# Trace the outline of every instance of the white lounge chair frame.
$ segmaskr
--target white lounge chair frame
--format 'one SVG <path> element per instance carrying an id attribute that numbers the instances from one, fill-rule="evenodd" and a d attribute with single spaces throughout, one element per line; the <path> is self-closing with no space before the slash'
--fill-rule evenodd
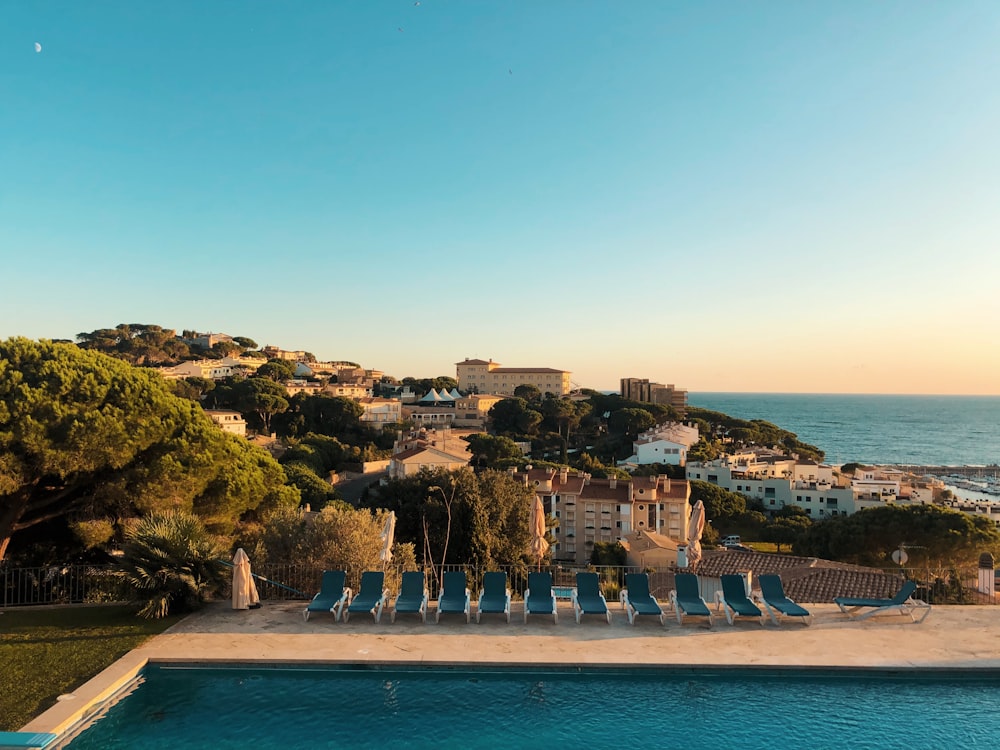
<path id="1" fill-rule="evenodd" d="M 929 603 L 911 597 L 901 603 L 897 603 L 886 600 L 886 604 L 876 605 L 874 603 L 853 605 L 836 602 L 840 610 L 852 620 L 859 621 L 881 614 L 896 613 L 909 616 L 912 622 L 921 623 L 930 612 L 932 607 Z M 915 614 L 917 610 L 923 610 L 918 618 Z"/>
<path id="2" fill-rule="evenodd" d="M 571 597 L 571 602 L 574 609 L 575 618 L 578 625 L 581 621 L 582 617 L 585 613 L 578 601 L 576 588 L 574 588 Z M 609 625 L 611 624 L 612 618 L 611 612 L 607 605 L 606 599 L 603 593 L 599 591 L 598 595 L 600 599 L 604 604 L 606 620 Z M 598 613 L 590 613 L 594 614 Z"/>
<path id="3" fill-rule="evenodd" d="M 732 626 L 738 617 L 746 618 L 752 615 L 744 615 L 738 612 L 727 602 L 723 591 L 720 590 L 715 593 L 716 612 L 721 608 L 724 612 L 728 623 Z M 758 619 L 761 626 L 764 627 L 766 616 L 762 610 Z M 753 599 L 747 595 L 747 599 L 753 602 Z"/>

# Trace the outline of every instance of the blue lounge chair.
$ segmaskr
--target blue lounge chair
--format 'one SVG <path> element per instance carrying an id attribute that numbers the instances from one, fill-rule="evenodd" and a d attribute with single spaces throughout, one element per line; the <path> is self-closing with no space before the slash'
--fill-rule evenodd
<path id="1" fill-rule="evenodd" d="M 759 599 L 764 605 L 774 625 L 779 625 L 778 615 L 785 617 L 799 617 L 808 626 L 811 620 L 811 613 L 807 610 L 786 596 L 780 576 L 772 574 L 766 574 L 758 577 L 760 588 Z"/>
<path id="2" fill-rule="evenodd" d="M 509 624 L 510 618 L 511 593 L 507 585 L 507 577 L 505 572 L 485 572 L 483 579 L 483 586 L 479 596 L 477 607 L 477 622 L 478 624 L 483 613 L 503 614 Z"/>
<path id="3" fill-rule="evenodd" d="M 700 592 L 700 585 L 696 575 L 689 573 L 676 573 L 675 578 L 675 589 L 670 592 L 670 600 L 675 612 L 676 617 L 679 624 L 683 624 L 683 616 L 707 617 L 710 629 L 713 625 L 713 616 Z"/>
<path id="4" fill-rule="evenodd" d="M 467 623 L 470 619 L 470 592 L 467 586 L 466 575 L 464 571 L 450 571 L 443 574 L 442 583 L 442 589 L 439 595 L 436 617 L 436 622 L 439 622 L 441 614 L 463 614 Z"/>
<path id="5" fill-rule="evenodd" d="M 717 609 L 720 605 L 724 610 L 728 622 L 731 626 L 737 617 L 757 617 L 760 625 L 764 626 L 764 615 L 761 609 L 747 596 L 745 579 L 741 575 L 733 574 L 721 575 L 722 590 L 716 593 Z"/>
<path id="6" fill-rule="evenodd" d="M 850 619 L 861 620 L 882 613 L 894 612 L 904 615 L 909 615 L 912 621 L 919 623 L 923 621 L 931 610 L 931 605 L 926 602 L 911 598 L 917 587 L 914 581 L 907 581 L 892 599 L 875 599 L 838 597 L 833 600 L 843 613 L 847 614 Z M 918 609 L 922 608 L 923 612 L 918 619 L 914 613 Z"/>
<path id="7" fill-rule="evenodd" d="M 648 575 L 644 573 L 628 573 L 626 577 L 626 587 L 620 593 L 620 601 L 625 609 L 630 624 L 634 625 L 635 618 L 639 615 L 648 615 L 657 617 L 661 625 L 665 624 L 665 615 L 660 605 L 650 593 Z"/>
<path id="8" fill-rule="evenodd" d="M 551 614 L 554 622 L 558 622 L 558 616 L 556 598 L 552 586 L 552 575 L 547 572 L 528 573 L 528 586 L 524 594 L 524 621 L 527 622 L 529 614 Z"/>
<path id="9" fill-rule="evenodd" d="M 304 620 L 308 621 L 312 613 L 319 612 L 333 612 L 335 621 L 339 621 L 343 608 L 351 593 L 350 589 L 345 587 L 346 572 L 342 570 L 332 571 L 323 571 L 321 583 L 321 589 L 308 604 L 303 613 Z"/>
<path id="10" fill-rule="evenodd" d="M 426 612 L 428 601 L 428 594 L 425 581 L 425 574 L 421 571 L 408 571 L 402 573 L 400 591 L 395 601 L 390 622 L 394 622 L 397 614 L 418 614 L 422 622 L 426 622 Z"/>
<path id="11" fill-rule="evenodd" d="M 369 571 L 362 573 L 360 590 L 352 599 L 344 611 L 343 617 L 345 622 L 349 621 L 350 613 L 371 613 L 376 623 L 380 621 L 381 613 L 387 598 L 387 592 L 384 588 L 384 571 Z"/>
<path id="12" fill-rule="evenodd" d="M 611 622 L 611 613 L 608 607 L 604 596 L 600 589 L 599 574 L 591 572 L 577 572 L 576 577 L 576 588 L 572 597 L 573 606 L 577 623 L 581 621 L 582 615 L 587 614 L 604 615 L 609 625 Z"/>

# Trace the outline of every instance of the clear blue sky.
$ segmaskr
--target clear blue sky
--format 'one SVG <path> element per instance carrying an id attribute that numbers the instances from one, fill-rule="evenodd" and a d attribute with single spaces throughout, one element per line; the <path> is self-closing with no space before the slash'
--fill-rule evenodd
<path id="1" fill-rule="evenodd" d="M 508 365 L 570 369 L 579 385 L 615 389 L 621 376 L 644 377 L 701 391 L 1000 393 L 1000 2 L 645 2 L 413 0 L 394 2 L 104 2 L 0 1 L 0 337 L 63 338 L 128 321 L 225 332 L 331 359 L 351 359 L 400 377 L 450 374 L 464 357 L 492 358 Z"/>

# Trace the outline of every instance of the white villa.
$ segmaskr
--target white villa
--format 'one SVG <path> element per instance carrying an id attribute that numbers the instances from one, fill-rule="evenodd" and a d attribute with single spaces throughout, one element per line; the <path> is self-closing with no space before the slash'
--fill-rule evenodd
<path id="1" fill-rule="evenodd" d="M 626 468 L 657 463 L 684 466 L 687 461 L 687 451 L 700 440 L 697 426 L 673 422 L 669 422 L 652 428 L 640 434 L 633 444 L 634 454 L 618 463 Z"/>

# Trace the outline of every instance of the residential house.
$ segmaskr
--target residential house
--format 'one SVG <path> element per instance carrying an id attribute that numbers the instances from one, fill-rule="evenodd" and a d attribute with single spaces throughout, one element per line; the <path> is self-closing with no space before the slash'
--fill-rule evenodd
<path id="1" fill-rule="evenodd" d="M 453 422 L 456 426 L 470 427 L 482 429 L 488 420 L 490 410 L 497 403 L 503 400 L 506 396 L 487 394 L 471 394 L 457 398 L 454 403 L 455 415 Z"/>
<path id="2" fill-rule="evenodd" d="M 302 393 L 309 395 L 317 395 L 323 391 L 323 386 L 320 382 L 298 379 L 293 379 L 283 382 L 289 396 L 293 396 Z"/>
<path id="3" fill-rule="evenodd" d="M 470 458 L 468 454 L 462 455 L 453 454 L 429 445 L 418 445 L 393 454 L 389 463 L 389 478 L 401 478 L 414 475 L 423 469 L 443 469 L 447 471 L 455 471 L 469 465 Z"/>
<path id="4" fill-rule="evenodd" d="M 352 383 L 333 382 L 325 384 L 321 392 L 325 395 L 347 398 L 355 400 L 368 397 L 372 397 L 372 388 L 371 383 Z"/>
<path id="5" fill-rule="evenodd" d="M 377 425 L 398 423 L 402 421 L 402 405 L 401 400 L 376 397 L 362 397 L 356 401 L 364 410 L 359 421 Z"/>
<path id="6" fill-rule="evenodd" d="M 223 431 L 243 437 L 247 436 L 247 423 L 240 412 L 228 410 L 205 410 L 206 415 L 210 417 Z"/>
<path id="7" fill-rule="evenodd" d="M 624 535 L 620 541 L 626 551 L 627 557 L 627 565 L 641 569 L 662 569 L 676 567 L 678 560 L 678 551 L 679 545 L 677 541 L 665 535 L 648 530 L 640 529 Z"/>
<path id="8" fill-rule="evenodd" d="M 700 440 L 697 426 L 672 422 L 668 422 L 641 433 L 633 444 L 634 455 L 618 463 L 622 466 L 633 467 L 657 463 L 684 466 L 687 461 L 687 451 Z"/>

